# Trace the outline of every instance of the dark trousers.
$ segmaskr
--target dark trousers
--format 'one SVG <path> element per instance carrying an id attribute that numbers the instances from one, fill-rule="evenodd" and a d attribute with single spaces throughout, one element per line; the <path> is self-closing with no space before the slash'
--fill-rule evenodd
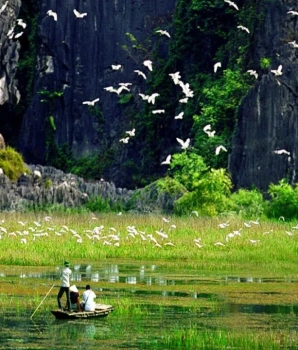
<path id="1" fill-rule="evenodd" d="M 62 306 L 61 299 L 65 291 L 66 294 L 67 300 L 68 311 L 72 310 L 71 309 L 70 296 L 69 287 L 62 287 L 61 285 L 59 292 L 57 296 L 58 306 L 61 310 L 63 308 Z"/>

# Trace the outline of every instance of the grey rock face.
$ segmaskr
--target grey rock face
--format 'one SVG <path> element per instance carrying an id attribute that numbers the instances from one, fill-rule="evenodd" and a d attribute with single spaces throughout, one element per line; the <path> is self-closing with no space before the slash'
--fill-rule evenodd
<path id="1" fill-rule="evenodd" d="M 5 7 L 6 0 L 0 0 L 0 8 L 2 10 L 0 14 L 0 109 L 6 102 L 17 103 L 20 97 L 17 87 L 17 83 L 15 80 L 16 68 L 18 60 L 20 45 L 17 39 L 12 36 L 8 36 L 9 32 L 16 24 L 16 20 L 18 16 L 21 4 L 21 0 L 10 0 Z"/>
<path id="2" fill-rule="evenodd" d="M 255 34 L 256 48 L 254 60 L 255 67 L 250 68 L 259 70 L 259 78 L 243 101 L 238 114 L 238 124 L 233 143 L 229 167 L 233 177 L 233 181 L 237 188 L 243 187 L 250 188 L 254 186 L 266 191 L 270 183 L 276 183 L 283 178 L 287 178 L 293 183 L 297 183 L 297 158 L 298 146 L 297 142 L 298 126 L 297 118 L 298 112 L 298 63 L 297 59 L 298 51 L 291 42 L 297 40 L 298 23 L 297 16 L 291 15 L 288 11 L 297 9 L 297 1 L 278 1 L 266 3 L 264 26 L 257 29 Z M 260 66 L 260 58 L 270 58 L 272 62 L 270 67 L 261 71 Z M 270 70 L 275 70 L 282 64 L 282 75 L 277 76 Z"/>
<path id="3" fill-rule="evenodd" d="M 156 37 L 153 30 L 158 26 L 166 26 L 170 23 L 176 0 L 145 1 L 141 0 L 129 0 L 77 1 L 75 7 L 79 12 L 88 14 L 83 18 L 76 18 L 73 12 L 74 2 L 57 0 L 41 1 L 38 35 L 40 42 L 38 57 L 37 78 L 32 104 L 25 115 L 20 138 L 20 149 L 27 161 L 34 163 L 44 163 L 46 152 L 46 140 L 49 116 L 53 116 L 56 128 L 54 139 L 58 145 L 69 144 L 74 157 L 81 157 L 100 152 L 113 147 L 120 160 L 124 157 L 119 150 L 119 140 L 131 125 L 123 113 L 123 107 L 119 104 L 117 94 L 105 91 L 103 87 L 112 86 L 117 87 L 119 83 L 133 82 L 136 94 L 143 79 L 133 72 L 136 69 L 147 70 L 141 63 L 150 56 L 150 45 L 146 48 L 145 39 Z M 133 49 L 127 34 L 133 35 L 137 41 L 145 47 L 142 51 Z M 82 103 L 99 98 L 93 109 Z M 51 9 L 57 13 L 57 21 L 46 13 Z M 121 70 L 113 70 L 110 66 L 121 64 Z M 51 96 L 39 93 L 46 90 L 52 94 Z M 119 170 L 115 177 L 119 178 Z M 128 49 L 123 48 L 126 44 Z"/>
<path id="4" fill-rule="evenodd" d="M 49 206 L 58 204 L 66 208 L 73 208 L 81 206 L 93 198 L 99 197 L 107 202 L 112 206 L 115 204 L 123 206 L 123 208 L 129 207 L 131 211 L 141 213 L 149 213 L 172 212 L 175 200 L 183 194 L 171 196 L 157 190 L 156 185 L 152 184 L 146 188 L 134 191 L 123 188 L 116 188 L 115 184 L 111 182 L 100 181 L 86 182 L 81 178 L 75 175 L 65 173 L 52 167 L 44 167 L 40 165 L 29 165 L 30 174 L 24 174 L 19 178 L 17 182 L 12 182 L 0 170 L 0 211 L 22 211 L 29 208 Z"/>

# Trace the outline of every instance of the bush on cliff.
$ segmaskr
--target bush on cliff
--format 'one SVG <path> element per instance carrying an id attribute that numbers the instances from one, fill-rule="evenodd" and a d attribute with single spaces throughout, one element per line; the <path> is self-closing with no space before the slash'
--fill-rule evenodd
<path id="1" fill-rule="evenodd" d="M 7 149 L 1 150 L 0 151 L 0 168 L 2 168 L 4 173 L 11 181 L 15 181 L 24 173 L 29 173 L 29 169 L 27 168 L 26 167 L 22 157 L 17 151 L 10 147 L 5 148 Z"/>

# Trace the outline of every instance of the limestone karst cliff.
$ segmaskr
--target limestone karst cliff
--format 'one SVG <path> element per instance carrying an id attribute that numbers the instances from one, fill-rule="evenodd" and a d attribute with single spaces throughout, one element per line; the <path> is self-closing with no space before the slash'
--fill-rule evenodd
<path id="1" fill-rule="evenodd" d="M 135 73 L 136 69 L 149 72 L 142 62 L 150 57 L 152 46 L 150 41 L 147 46 L 143 43 L 151 37 L 155 29 L 161 26 L 167 27 L 171 20 L 176 0 L 146 1 L 141 0 L 133 1 L 124 0 L 110 1 L 79 1 L 73 2 L 52 0 L 50 1 L 40 1 L 40 11 L 38 23 L 38 37 L 39 41 L 36 78 L 33 98 L 24 119 L 20 137 L 20 149 L 26 160 L 32 163 L 44 163 L 47 156 L 47 143 L 55 143 L 60 146 L 67 144 L 74 157 L 78 158 L 96 154 L 103 159 L 105 152 L 110 152 L 113 166 L 106 175 L 110 179 L 122 184 L 132 174 L 122 169 L 122 176 L 119 178 L 119 170 L 124 162 L 133 157 L 119 141 L 133 126 L 119 101 L 120 95 L 108 92 L 104 88 L 110 86 L 117 88 L 119 83 L 133 83 L 130 94 L 138 95 L 145 80 Z M 84 18 L 77 18 L 73 13 L 74 8 L 82 13 L 88 13 Z M 46 13 L 51 9 L 57 13 L 57 21 Z M 82 103 L 85 101 L 91 101 L 100 98 L 93 107 Z M 142 42 L 140 49 L 132 48 L 130 37 L 135 41 L 135 46 Z M 119 70 L 112 69 L 112 65 L 122 65 Z M 48 121 L 51 116 L 52 124 Z"/>
<path id="2" fill-rule="evenodd" d="M 12 0 L 8 2 L 0 1 L 0 11 L 1 9 L 0 18 L 0 106 L 2 106 L 6 103 L 18 103 L 20 97 L 16 81 L 15 80 L 16 68 L 18 61 L 20 46 L 19 41 L 15 37 L 11 31 L 10 39 L 7 34 L 14 27 L 20 10 L 21 0 Z M 8 112 L 2 109 L 2 113 Z"/>
<path id="3" fill-rule="evenodd" d="M 256 28 L 255 37 L 253 62 L 256 67 L 262 58 L 270 58 L 271 64 L 264 70 L 259 69 L 259 77 L 241 104 L 238 114 L 238 121 L 232 146 L 229 168 L 233 176 L 233 181 L 237 188 L 245 187 L 250 189 L 253 185 L 265 191 L 270 183 L 276 183 L 285 177 L 293 184 L 297 182 L 297 141 L 298 125 L 297 121 L 298 111 L 298 80 L 297 75 L 298 67 L 296 42 L 298 38 L 298 27 L 297 16 L 288 12 L 297 9 L 297 1 L 282 1 L 266 2 L 262 26 Z M 281 75 L 277 75 L 271 70 L 277 70 L 280 65 L 282 66 Z"/>
<path id="4" fill-rule="evenodd" d="M 271 182 L 275 183 L 286 176 L 292 183 L 296 183 L 297 83 L 296 65 L 297 16 L 289 11 L 298 11 L 296 0 L 238 0 L 239 12 L 222 0 L 207 1 L 173 0 L 148 1 L 138 0 L 93 1 L 81 0 L 74 1 L 39 0 L 39 9 L 31 15 L 37 20 L 36 63 L 32 96 L 27 110 L 23 117 L 18 146 L 27 162 L 53 165 L 59 168 L 72 157 L 78 159 L 90 157 L 90 173 L 98 180 L 101 176 L 119 186 L 131 188 L 148 183 L 165 174 L 167 168 L 159 165 L 168 154 L 181 152 L 175 136 L 185 139 L 191 137 L 191 149 L 199 155 L 202 151 L 209 166 L 228 166 L 236 188 L 256 186 L 265 190 Z M 14 12 L 11 18 L 5 10 L 0 16 L 0 40 L 1 46 L 0 85 L 0 132 L 7 136 L 7 128 L 3 131 L 3 120 L 13 129 L 11 106 L 16 104 L 18 97 L 15 69 L 20 45 L 15 38 L 7 39 L 7 33 L 17 17 L 21 1 L 9 1 L 9 10 Z M 246 81 L 248 68 L 256 70 L 259 78 L 248 81 L 252 86 L 240 105 L 236 118 L 234 114 L 243 95 L 225 96 L 219 95 L 220 104 L 209 119 L 204 120 L 204 111 L 214 108 L 211 104 L 207 105 L 208 93 L 218 81 L 218 92 L 226 69 L 234 71 Z M 185 107 L 178 103 L 180 90 L 172 84 L 168 74 L 178 70 L 195 91 L 195 97 Z M 230 155 L 215 155 L 216 143 L 206 139 L 202 126 L 211 122 L 218 138 L 228 149 Z M 139 93 L 161 93 L 155 105 L 149 107 L 142 100 Z M 132 83 L 124 93 L 107 92 L 104 87 L 119 88 L 119 83 Z M 127 132 L 137 126 L 136 134 L 127 145 L 118 141 L 128 136 Z M 222 120 L 214 120 L 221 107 L 232 105 Z M 168 29 L 172 39 L 157 34 L 156 29 Z M 143 65 L 143 60 L 153 59 L 153 72 Z M 251 32 L 245 34 L 236 28 L 240 24 L 248 26 Z M 222 64 L 216 75 L 213 71 L 213 64 L 220 59 Z M 80 19 L 74 15 L 74 8 L 87 15 Z M 152 108 L 167 110 L 165 114 L 152 114 Z M 199 115 L 200 123 L 193 127 L 193 115 Z M 282 74 L 277 76 L 272 71 L 282 65 Z M 183 122 L 173 118 L 184 110 Z M 100 98 L 92 107 L 82 103 Z M 57 21 L 47 13 L 50 9 L 57 13 Z M 147 74 L 147 80 L 133 71 L 140 70 Z M 50 162 L 55 158 L 59 158 L 60 164 Z M 114 70 L 111 65 L 121 65 L 120 69 Z M 6 3 L 0 0 L 0 8 Z M 232 141 L 231 134 L 234 128 L 234 136 Z M 230 87 L 223 85 L 223 90 Z"/>

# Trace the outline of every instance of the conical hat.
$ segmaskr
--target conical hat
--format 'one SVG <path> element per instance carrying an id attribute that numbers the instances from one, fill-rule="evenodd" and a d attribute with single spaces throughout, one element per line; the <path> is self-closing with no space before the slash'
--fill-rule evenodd
<path id="1" fill-rule="evenodd" d="M 76 292 L 78 292 L 78 290 L 76 286 L 74 285 L 72 285 L 69 289 L 69 291 Z"/>

